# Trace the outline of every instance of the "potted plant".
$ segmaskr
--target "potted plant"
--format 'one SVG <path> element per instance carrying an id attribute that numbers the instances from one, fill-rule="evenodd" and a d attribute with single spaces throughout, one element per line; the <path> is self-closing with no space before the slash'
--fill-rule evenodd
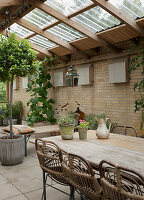
<path id="1" fill-rule="evenodd" d="M 96 134 L 99 139 L 108 139 L 110 134 L 110 132 L 106 125 L 106 122 L 108 119 L 104 113 L 103 114 L 99 114 L 95 117 L 98 119 L 98 127 L 96 131 Z"/>
<path id="2" fill-rule="evenodd" d="M 9 81 L 10 83 L 10 99 L 9 106 L 10 132 L 10 136 L 4 136 L 0 138 L 0 154 L 1 164 L 6 165 L 14 165 L 20 163 L 21 163 L 24 157 L 24 140 L 23 136 L 14 136 L 12 128 L 12 108 L 13 86 L 13 81 L 15 77 L 25 77 L 25 76 L 33 74 L 37 68 L 38 62 L 35 62 L 36 56 L 36 52 L 34 52 L 28 42 L 25 40 L 20 41 L 16 39 L 15 34 L 12 34 L 8 37 L 3 37 L 1 34 L 0 43 L 0 81 L 3 82 Z"/>
<path id="3" fill-rule="evenodd" d="M 83 140 L 86 139 L 87 139 L 87 132 L 88 126 L 88 122 L 87 122 L 84 120 L 80 120 L 79 127 L 78 125 L 79 138 Z"/>
<path id="4" fill-rule="evenodd" d="M 58 121 L 58 124 L 59 126 L 62 139 L 67 140 L 73 139 L 74 127 L 74 118 L 69 116 L 70 115 L 65 115 L 67 116 L 61 116 Z"/>

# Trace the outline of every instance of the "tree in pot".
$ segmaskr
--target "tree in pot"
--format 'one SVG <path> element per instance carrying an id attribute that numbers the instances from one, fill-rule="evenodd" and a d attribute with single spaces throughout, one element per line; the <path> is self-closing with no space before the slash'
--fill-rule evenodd
<path id="1" fill-rule="evenodd" d="M 58 121 L 58 124 L 59 126 L 62 139 L 66 140 L 73 139 L 74 127 L 74 120 L 75 122 L 74 118 L 73 118 L 68 115 L 64 116 L 61 116 Z"/>
<path id="2" fill-rule="evenodd" d="M 24 156 L 24 140 L 22 137 L 18 137 L 14 136 L 12 128 L 12 109 L 13 87 L 13 81 L 15 77 L 25 77 L 25 76 L 33 74 L 37 67 L 38 63 L 39 62 L 35 61 L 36 57 L 36 52 L 32 50 L 30 44 L 25 40 L 20 41 L 16 39 L 15 34 L 11 34 L 9 37 L 5 37 L 1 34 L 0 43 L 0 81 L 4 82 L 9 81 L 10 83 L 10 94 L 9 111 L 10 117 L 9 115 L 10 121 L 10 137 L 5 138 L 6 136 L 0 139 L 0 152 L 4 152 L 0 154 L 1 162 L 1 163 L 5 165 L 12 165 L 17 164 L 21 162 Z"/>

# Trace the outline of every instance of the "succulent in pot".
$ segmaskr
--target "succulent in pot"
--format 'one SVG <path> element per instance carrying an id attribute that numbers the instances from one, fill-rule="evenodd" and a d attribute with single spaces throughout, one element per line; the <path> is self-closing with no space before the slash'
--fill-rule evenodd
<path id="1" fill-rule="evenodd" d="M 74 127 L 74 118 L 69 116 L 70 115 L 64 115 L 66 116 L 61 116 L 58 121 L 58 124 L 59 126 L 62 139 L 67 140 L 73 139 Z"/>

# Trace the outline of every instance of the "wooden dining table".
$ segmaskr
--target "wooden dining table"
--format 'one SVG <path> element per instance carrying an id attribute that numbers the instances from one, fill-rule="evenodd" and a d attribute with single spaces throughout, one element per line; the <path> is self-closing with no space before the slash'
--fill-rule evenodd
<path id="1" fill-rule="evenodd" d="M 43 138 L 43 140 L 46 140 L 54 142 L 56 144 L 62 149 L 70 153 L 73 153 L 81 156 L 90 162 L 96 163 L 98 165 L 101 160 L 105 160 L 113 162 L 117 164 L 126 168 L 132 169 L 140 173 L 144 176 L 144 139 L 128 136 L 110 133 L 110 135 L 109 139 L 98 139 L 96 136 L 96 131 L 92 130 L 88 130 L 87 135 L 87 139 L 85 140 L 80 140 L 77 132 L 74 133 L 74 136 L 72 140 L 62 140 L 60 136 L 51 137 Z"/>

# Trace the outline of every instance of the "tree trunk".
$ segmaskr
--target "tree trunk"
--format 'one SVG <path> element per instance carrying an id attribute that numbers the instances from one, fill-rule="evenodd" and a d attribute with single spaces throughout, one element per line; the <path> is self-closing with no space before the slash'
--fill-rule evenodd
<path id="1" fill-rule="evenodd" d="M 13 76 L 12 74 L 10 85 L 10 97 L 9 106 L 10 116 L 9 114 L 10 120 L 10 137 L 12 140 L 13 136 L 12 123 L 12 106 L 13 92 Z"/>

